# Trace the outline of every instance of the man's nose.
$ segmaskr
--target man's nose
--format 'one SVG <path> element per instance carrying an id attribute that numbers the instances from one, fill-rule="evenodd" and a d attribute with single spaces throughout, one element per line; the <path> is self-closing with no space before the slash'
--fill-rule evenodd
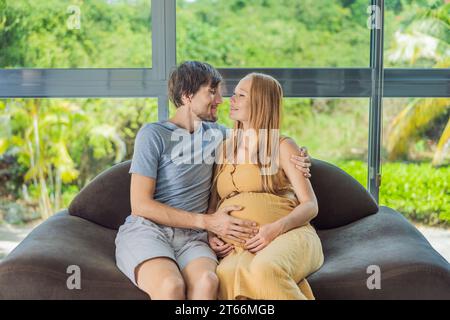
<path id="1" fill-rule="evenodd" d="M 223 101 L 222 94 L 221 96 L 220 94 L 216 96 L 215 103 L 217 104 L 221 104 Z"/>

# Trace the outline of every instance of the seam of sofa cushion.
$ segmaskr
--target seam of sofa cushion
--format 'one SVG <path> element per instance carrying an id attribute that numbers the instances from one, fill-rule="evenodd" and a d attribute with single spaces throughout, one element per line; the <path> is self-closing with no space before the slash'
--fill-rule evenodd
<path id="1" fill-rule="evenodd" d="M 449 273 L 437 268 L 430 266 L 412 266 L 405 269 L 389 271 L 383 276 L 383 280 L 389 279 L 400 275 L 404 275 L 419 272 L 424 272 L 446 278 L 447 276 L 450 280 Z M 46 275 L 55 278 L 67 280 L 68 274 L 49 270 L 47 269 L 41 269 L 25 267 L 11 267 L 0 271 L 0 276 L 10 273 L 25 272 L 29 272 Z M 312 285 L 316 288 L 344 287 L 348 287 L 357 285 L 360 286 L 361 282 L 367 281 L 367 278 L 342 282 L 333 282 L 333 285 L 325 282 L 324 284 Z M 127 285 L 122 282 L 117 282 L 88 279 L 82 279 L 83 283 L 89 283 L 104 286 L 126 287 Z"/>
<path id="2" fill-rule="evenodd" d="M 70 274 L 53 271 L 46 269 L 40 269 L 33 267 L 34 268 L 24 267 L 13 267 L 0 270 L 0 277 L 6 274 L 12 273 L 23 272 L 29 272 L 49 276 L 55 278 L 67 280 Z M 128 285 L 123 282 L 115 282 L 106 280 L 100 281 L 102 280 L 98 280 L 88 279 L 82 278 L 82 283 L 86 283 L 97 284 L 106 287 L 111 285 L 115 287 L 128 287 Z"/>
<path id="3" fill-rule="evenodd" d="M 425 273 L 436 275 L 440 277 L 446 278 L 447 277 L 450 281 L 450 272 L 443 271 L 442 269 L 432 266 L 415 265 L 417 266 L 413 266 L 396 270 L 392 270 L 388 271 L 382 276 L 382 280 L 390 279 L 400 275 L 404 275 L 419 272 L 427 272 Z M 367 281 L 367 278 L 362 278 L 364 279 L 353 280 L 342 282 L 333 282 L 332 284 L 325 282 L 322 284 L 311 284 L 312 287 L 317 288 L 335 288 L 356 286 L 360 286 L 362 281 L 363 282 Z M 370 274 L 367 275 L 370 276 Z"/>

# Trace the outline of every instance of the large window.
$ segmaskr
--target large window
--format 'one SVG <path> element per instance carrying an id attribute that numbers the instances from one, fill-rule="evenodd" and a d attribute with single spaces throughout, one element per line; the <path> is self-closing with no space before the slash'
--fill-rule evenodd
<path id="1" fill-rule="evenodd" d="M 413 220 L 428 224 L 445 224 L 450 222 L 450 204 L 448 200 L 450 196 L 450 145 L 449 141 L 450 127 L 450 98 L 430 98 L 412 99 L 408 98 L 394 99 L 384 99 L 382 159 L 382 182 L 380 190 L 380 204 L 389 206 L 401 212 Z"/>
<path id="2" fill-rule="evenodd" d="M 261 67 L 284 68 L 315 67 L 365 67 L 369 66 L 370 42 L 370 30 L 367 26 L 369 1 L 311 0 L 254 0 L 250 1 L 234 0 L 197 0 L 193 1 L 177 0 L 177 61 L 196 59 L 209 62 L 218 67 Z"/>
<path id="3" fill-rule="evenodd" d="M 140 68 L 152 66 L 151 12 L 151 0 L 93 0 L 89 1 L 53 0 L 40 1 L 32 0 L 1 0 L 0 5 L 0 43 L 1 47 L 0 62 L 0 68 Z"/>
<path id="4" fill-rule="evenodd" d="M 392 67 L 436 68 L 450 68 L 450 33 L 449 22 L 450 2 L 442 0 L 413 0 L 404 1 L 392 0 L 386 1 L 385 36 L 385 67 Z"/>
<path id="5" fill-rule="evenodd" d="M 0 100 L 0 216 L 9 223 L 16 223 L 41 216 L 45 218 L 63 208 L 67 207 L 75 195 L 98 174 L 116 163 L 132 158 L 135 137 L 139 129 L 144 123 L 157 121 L 157 103 L 155 99 L 29 99 L 17 98 Z"/>
<path id="6" fill-rule="evenodd" d="M 281 134 L 293 138 L 298 145 L 307 147 L 312 157 L 335 164 L 357 179 L 363 186 L 367 186 L 367 164 L 368 118 L 369 100 L 361 98 L 346 99 L 308 98 L 284 98 L 283 106 Z M 229 127 L 233 128 L 233 122 L 229 117 L 229 99 L 226 99 L 223 104 L 218 110 L 219 122 Z"/>
<path id="7" fill-rule="evenodd" d="M 350 172 L 378 199 L 380 164 L 386 154 L 381 137 L 385 132 L 387 114 L 395 109 L 389 101 L 410 101 L 401 97 L 427 97 L 444 98 L 450 96 L 448 1 L 442 0 L 337 0 L 250 0 L 102 0 L 84 1 L 78 0 L 22 1 L 0 0 L 0 98 L 9 99 L 7 104 L 21 106 L 26 110 L 25 97 L 52 107 L 51 98 L 73 99 L 120 98 L 153 98 L 155 117 L 162 119 L 168 118 L 167 80 L 171 70 L 177 63 L 187 59 L 206 61 L 219 68 L 224 77 L 228 91 L 247 73 L 257 71 L 269 73 L 279 80 L 285 94 L 285 131 L 301 144 L 309 146 L 313 156 L 340 165 L 342 159 L 366 164 L 367 168 L 359 171 L 367 180 Z M 109 110 L 110 104 L 100 103 L 97 107 Z M 428 145 L 424 141 L 415 143 L 419 149 Z M 383 119 L 383 97 L 392 98 L 387 100 Z M 433 105 L 425 104 L 427 112 Z M 3 114 L 0 121 L 7 121 Z"/>

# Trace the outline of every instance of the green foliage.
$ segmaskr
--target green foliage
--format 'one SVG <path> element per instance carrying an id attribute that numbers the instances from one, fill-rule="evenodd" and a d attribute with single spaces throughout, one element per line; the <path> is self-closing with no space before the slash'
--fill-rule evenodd
<path id="1" fill-rule="evenodd" d="M 135 136 L 139 128 L 146 122 L 156 121 L 157 115 L 156 101 L 151 99 L 127 100 L 123 99 L 105 100 L 96 99 L 66 100 L 9 99 L 0 101 L 3 109 L 2 115 L 6 120 L 3 127 L 8 134 L 0 134 L 0 141 L 4 141 L 9 147 L 0 157 L 13 157 L 17 160 L 10 171 L 23 172 L 21 181 L 15 181 L 27 188 L 31 198 L 38 200 L 44 216 L 67 206 L 74 195 L 96 175 L 113 164 L 131 158 Z M 23 196 L 23 190 L 14 190 Z"/>
<path id="2" fill-rule="evenodd" d="M 157 110 L 155 99 L 9 99 L 0 101 L 0 172 L 7 172 L 6 179 L 0 174 L 2 196 L 23 198 L 49 214 L 68 205 L 77 192 L 97 174 L 117 162 L 131 158 L 136 133 L 143 123 L 156 120 Z M 177 60 L 195 59 L 206 61 L 217 67 L 357 67 L 369 65 L 369 30 L 367 26 L 369 0 L 194 0 L 177 0 Z M 150 0 L 46 0 L 0 0 L 0 68 L 150 67 L 151 63 L 151 29 Z M 312 156 L 340 164 L 365 186 L 367 169 L 363 162 L 367 157 L 368 99 L 285 99 L 282 132 L 308 148 Z M 407 216 L 429 223 L 449 221 L 448 185 L 439 185 L 449 180 L 447 168 L 433 169 L 424 164 L 418 167 L 407 164 L 383 165 L 382 203 L 404 212 Z M 411 23 L 423 18 L 428 21 L 448 21 L 448 6 L 441 0 L 386 0 L 386 20 L 385 46 L 387 51 L 397 48 L 393 31 L 409 32 L 416 25 L 442 41 L 438 51 L 440 59 L 447 53 L 448 30 Z M 81 9 L 81 29 L 71 29 L 67 24 L 72 14 L 67 10 L 71 4 Z M 232 121 L 228 118 L 229 102 L 225 102 L 218 110 L 221 123 L 232 126 Z M 421 58 L 414 61 L 421 66 L 435 66 L 435 59 Z M 386 61 L 386 66 L 410 66 L 410 62 L 400 61 Z M 416 147 L 423 150 L 426 146 L 422 137 Z"/>
<path id="3" fill-rule="evenodd" d="M 317 157 L 331 161 L 335 159 L 365 159 L 367 154 L 368 128 L 368 99 L 285 99 L 284 108 L 284 113 L 282 129 L 283 134 L 290 136 L 300 145 L 307 145 L 310 152 Z"/>
<path id="4" fill-rule="evenodd" d="M 48 0 L 44 1 L 26 0 L 0 0 L 0 41 L 2 48 L 0 63 L 0 68 L 15 68 L 19 67 L 42 68 L 106 67 L 151 67 L 151 25 L 150 0 L 118 1 L 111 3 L 100 0 L 87 1 L 77 0 Z M 80 10 L 80 29 L 67 26 L 75 13 L 67 9 L 75 4 Z"/>
<path id="5" fill-rule="evenodd" d="M 347 66 L 369 66 L 369 30 L 366 25 L 367 15 L 366 11 L 368 3 L 350 8 L 342 7 L 338 1 L 320 0 L 276 0 L 262 0 L 242 1 L 238 0 L 222 1 L 198 0 L 194 2 L 177 1 L 177 55 L 178 61 L 193 59 L 207 61 L 218 67 L 264 67 Z M 360 15 L 357 20 L 353 16 L 354 11 Z"/>
<path id="6" fill-rule="evenodd" d="M 450 167 L 433 168 L 430 163 L 415 164 L 407 163 L 385 163 L 382 167 L 382 182 L 380 190 L 380 205 L 388 206 L 401 212 L 409 218 L 418 221 L 431 225 L 443 225 L 450 226 Z M 351 175 L 365 187 L 367 184 L 367 164 L 361 161 L 339 161 L 335 164 Z"/>

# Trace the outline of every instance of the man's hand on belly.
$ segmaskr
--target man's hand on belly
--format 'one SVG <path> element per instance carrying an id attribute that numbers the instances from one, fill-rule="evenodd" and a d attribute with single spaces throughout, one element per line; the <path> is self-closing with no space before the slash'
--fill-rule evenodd
<path id="1" fill-rule="evenodd" d="M 249 220 L 245 220 L 237 218 L 230 216 L 230 212 L 235 211 L 242 210 L 241 206 L 232 205 L 218 209 L 214 214 L 208 214 L 203 217 L 205 222 L 204 229 L 214 233 L 220 237 L 229 239 L 244 244 L 247 239 L 257 234 L 258 230 L 255 222 Z"/>

